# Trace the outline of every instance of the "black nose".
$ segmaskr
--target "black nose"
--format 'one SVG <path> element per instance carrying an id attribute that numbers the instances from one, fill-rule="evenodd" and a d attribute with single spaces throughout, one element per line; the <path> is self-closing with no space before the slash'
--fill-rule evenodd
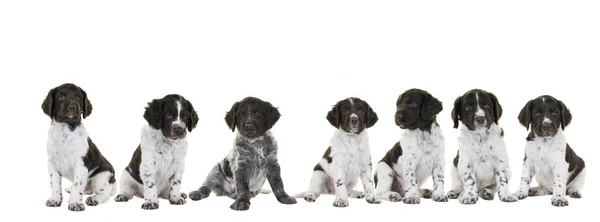
<path id="1" fill-rule="evenodd" d="M 70 111 L 74 111 L 76 108 L 76 106 L 74 105 L 70 105 L 66 108 Z"/>
<path id="2" fill-rule="evenodd" d="M 475 119 L 476 123 L 481 124 L 483 124 L 485 121 L 485 117 L 477 116 L 479 117 L 475 117 Z"/>
<path id="3" fill-rule="evenodd" d="M 543 125 L 542 123 L 542 129 L 543 131 L 547 131 L 551 130 L 551 124 L 544 123 Z"/>
<path id="4" fill-rule="evenodd" d="M 357 125 L 358 123 L 358 118 L 351 118 L 351 124 L 353 125 Z"/>
<path id="5" fill-rule="evenodd" d="M 176 134 L 180 134 L 184 133 L 185 128 L 184 130 L 184 128 L 180 126 L 176 126 L 175 128 L 174 126 L 174 131 Z"/>
<path id="6" fill-rule="evenodd" d="M 403 116 L 403 114 L 401 113 L 397 113 L 396 115 L 397 119 L 401 119 Z"/>
<path id="7" fill-rule="evenodd" d="M 244 129 L 247 130 L 253 130 L 254 128 L 254 124 L 249 123 L 245 123 L 244 125 Z"/>

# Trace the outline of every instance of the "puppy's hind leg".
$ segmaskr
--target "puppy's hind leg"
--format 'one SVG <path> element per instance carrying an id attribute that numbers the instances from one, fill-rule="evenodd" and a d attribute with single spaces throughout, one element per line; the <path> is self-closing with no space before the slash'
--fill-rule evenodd
<path id="1" fill-rule="evenodd" d="M 312 176 L 308 190 L 303 196 L 304 199 L 308 202 L 315 202 L 319 195 L 325 191 L 326 191 L 327 180 L 329 180 L 329 177 L 324 171 L 320 170 L 314 170 Z"/>
<path id="2" fill-rule="evenodd" d="M 105 203 L 110 199 L 110 196 L 114 194 L 114 187 L 116 185 L 113 173 L 109 172 L 110 171 L 107 171 L 99 173 L 90 179 L 91 188 L 94 194 L 93 196 L 89 196 L 86 200 L 86 205 L 90 206 L 94 206 Z"/>
<path id="3" fill-rule="evenodd" d="M 119 188 L 120 190 L 118 195 L 114 198 L 115 202 L 126 202 L 133 198 L 135 196 L 140 196 L 141 198 L 142 189 L 143 189 L 141 184 L 136 181 L 126 170 L 123 170 L 120 179 L 119 184 Z M 113 185 L 116 186 L 116 184 Z"/>
<path id="4" fill-rule="evenodd" d="M 453 166 L 451 170 L 452 186 L 450 191 L 448 192 L 447 197 L 450 199 L 457 199 L 459 196 L 463 191 L 463 184 L 459 174 L 457 168 Z"/>
<path id="5" fill-rule="evenodd" d="M 566 194 L 572 198 L 580 198 L 582 197 L 580 192 L 581 192 L 582 189 L 585 181 L 585 173 L 586 169 L 584 168 L 576 177 L 572 182 L 567 185 L 567 189 Z"/>
<path id="6" fill-rule="evenodd" d="M 380 198 L 392 202 L 399 202 L 402 198 L 401 194 L 396 192 L 392 191 L 392 187 L 396 179 L 393 170 L 385 163 L 379 163 L 377 166 L 374 178 L 376 189 L 376 195 Z"/>
<path id="7" fill-rule="evenodd" d="M 219 193 L 224 193 L 223 187 L 225 180 L 225 176 L 222 171 L 220 163 L 217 163 L 209 173 L 201 187 L 196 190 L 189 193 L 189 198 L 194 201 L 197 201 L 208 197 L 213 189 L 218 189 L 214 191 L 216 191 L 217 195 L 223 195 Z"/>

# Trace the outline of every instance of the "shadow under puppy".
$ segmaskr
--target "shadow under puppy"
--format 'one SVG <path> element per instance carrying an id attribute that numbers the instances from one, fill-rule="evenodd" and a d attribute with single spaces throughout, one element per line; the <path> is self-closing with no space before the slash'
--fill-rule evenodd
<path id="1" fill-rule="evenodd" d="M 296 200 L 285 192 L 280 173 L 280 167 L 277 156 L 278 148 L 277 142 L 270 130 L 280 118 L 280 113 L 272 104 L 254 97 L 247 97 L 235 103 L 226 114 L 225 120 L 229 128 L 236 133 L 233 148 L 224 159 L 214 166 L 200 188 L 189 193 L 190 199 L 195 200 L 200 200 L 209 196 L 212 190 L 218 196 L 226 196 L 237 200 L 229 207 L 234 210 L 248 210 L 250 205 L 250 199 L 260 193 L 267 179 L 277 200 L 284 204 L 295 204 Z"/>
<path id="2" fill-rule="evenodd" d="M 403 202 L 409 204 L 420 204 L 420 197 L 429 198 L 433 196 L 433 200 L 437 202 L 448 202 L 444 190 L 445 141 L 440 127 L 436 120 L 436 115 L 442 111 L 442 103 L 426 91 L 419 89 L 409 89 L 399 96 L 396 103 L 397 110 L 395 114 L 395 122 L 403 131 L 400 141 L 395 144 L 378 163 L 375 173 L 375 183 L 378 196 L 383 199 L 394 202 L 400 201 L 404 195 Z M 434 191 L 420 188 L 430 176 L 433 180 Z"/>
<path id="3" fill-rule="evenodd" d="M 94 206 L 107 202 L 111 196 L 115 194 L 117 188 L 115 183 L 114 170 L 111 164 L 101 153 L 89 136 L 86 129 L 81 121 L 90 115 L 92 111 L 92 105 L 85 91 L 72 83 L 65 83 L 50 90 L 42 105 L 43 111 L 52 119 L 48 134 L 47 146 L 48 162 L 47 166 L 50 178 L 51 196 L 45 204 L 49 207 L 61 207 L 62 199 L 61 182 L 63 177 L 71 181 L 73 185 L 65 190 L 70 194 L 68 209 L 72 211 L 82 211 L 86 208 L 82 202 L 83 195 L 94 195 L 87 198 L 85 203 L 89 206 Z"/>
<path id="4" fill-rule="evenodd" d="M 454 128 L 459 128 L 460 132 L 458 139 L 458 151 L 454 159 L 451 171 L 452 179 L 452 187 L 447 196 L 452 199 L 458 199 L 461 204 L 475 204 L 480 196 L 485 200 L 493 200 L 496 190 L 501 201 L 506 202 L 517 202 L 517 196 L 510 193 L 508 185 L 511 175 L 506 147 L 504 140 L 504 130 L 497 124 L 502 114 L 502 108 L 496 96 L 492 93 L 479 89 L 474 89 L 467 92 L 455 100 L 452 112 L 452 118 L 454 122 Z"/>
<path id="5" fill-rule="evenodd" d="M 372 166 L 367 129 L 373 126 L 378 120 L 377 114 L 372 109 L 367 102 L 355 97 L 351 97 L 346 99 L 338 101 L 328 113 L 327 118 L 328 122 L 337 129 L 332 137 L 330 146 L 326 151 L 319 163 L 314 167 L 311 181 L 307 192 L 301 193 L 294 196 L 298 198 L 302 197 L 309 202 L 315 202 L 320 194 L 335 194 L 336 196 L 333 206 L 338 207 L 345 207 L 349 206 L 348 197 L 357 198 L 362 198 L 366 196 L 366 202 L 373 204 L 378 204 L 382 201 L 376 196 L 372 176 Z M 352 190 L 357 184 L 360 177 L 366 194 L 360 191 Z"/>
<path id="6" fill-rule="evenodd" d="M 583 159 L 577 155 L 567 142 L 563 131 L 571 122 L 572 116 L 569 110 L 562 101 L 548 95 L 544 95 L 529 101 L 523 108 L 520 113 L 518 118 L 520 123 L 528 130 L 531 125 L 531 130 L 526 140 L 525 155 L 520 186 L 516 193 L 519 199 L 524 199 L 529 196 L 553 195 L 550 202 L 554 206 L 567 206 L 568 204 L 565 194 L 573 198 L 581 198 L 580 192 L 583 187 L 585 179 L 585 163 Z M 530 188 L 530 182 L 534 175 L 539 186 Z"/>
<path id="7" fill-rule="evenodd" d="M 122 173 L 120 180 L 120 193 L 115 198 L 115 202 L 126 202 L 134 196 L 146 199 L 141 207 L 147 210 L 158 209 L 159 205 L 158 197 L 168 199 L 170 204 L 177 205 L 185 204 L 186 194 L 180 192 L 181 183 L 188 146 L 187 131 L 191 132 L 197 125 L 198 117 L 194 108 L 188 100 L 177 94 L 170 94 L 160 99 L 153 99 L 146 108 L 143 116 L 148 124 L 142 127 L 141 142 L 133 154 L 129 164 Z"/>

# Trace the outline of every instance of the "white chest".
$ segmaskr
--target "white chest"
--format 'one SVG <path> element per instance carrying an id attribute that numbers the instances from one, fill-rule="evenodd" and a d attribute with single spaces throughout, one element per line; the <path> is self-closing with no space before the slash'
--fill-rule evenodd
<path id="1" fill-rule="evenodd" d="M 548 139 L 540 138 L 536 138 L 532 141 L 528 141 L 525 150 L 527 158 L 531 163 L 536 173 L 536 180 L 540 185 L 548 187 L 553 185 L 554 177 L 554 173 L 553 169 L 556 163 L 561 161 L 565 162 L 565 155 L 566 143 L 564 139 L 558 138 L 552 138 Z"/>
<path id="2" fill-rule="evenodd" d="M 72 132 L 67 124 L 55 123 L 53 122 L 48 132 L 47 148 L 47 152 L 50 163 L 65 177 L 71 181 L 73 177 L 73 170 L 75 166 L 83 166 L 83 158 L 87 153 L 89 146 L 87 140 L 88 136 L 84 127 L 81 125 L 75 128 Z"/>
<path id="3" fill-rule="evenodd" d="M 443 160 L 444 152 L 445 152 L 444 139 L 438 127 L 433 127 L 431 132 L 427 132 L 419 130 L 405 131 L 400 142 L 404 154 L 400 157 L 400 161 L 405 163 L 409 161 L 414 161 L 417 182 L 422 182 L 431 176 L 433 168 L 437 163 L 437 161 Z"/>

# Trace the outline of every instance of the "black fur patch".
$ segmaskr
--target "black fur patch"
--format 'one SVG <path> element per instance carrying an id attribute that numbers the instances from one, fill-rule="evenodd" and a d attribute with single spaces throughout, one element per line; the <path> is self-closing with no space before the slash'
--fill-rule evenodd
<path id="1" fill-rule="evenodd" d="M 571 147 L 567 143 L 566 148 L 566 154 L 565 159 L 569 166 L 568 170 L 571 174 L 569 178 L 568 179 L 567 184 L 571 183 L 581 172 L 585 167 L 585 163 L 582 158 L 577 155 Z"/>
<path id="2" fill-rule="evenodd" d="M 223 167 L 222 165 L 221 169 L 225 176 L 231 178 L 233 177 L 233 173 L 232 173 L 229 160 L 226 157 L 223 161 Z"/>
<path id="3" fill-rule="evenodd" d="M 457 153 L 454 159 L 453 160 L 453 164 L 456 168 L 457 167 L 459 160 L 459 151 L 457 151 Z"/>
<path id="4" fill-rule="evenodd" d="M 394 144 L 394 145 L 385 155 L 379 162 L 383 162 L 387 164 L 387 165 L 391 167 L 398 162 L 398 158 L 402 156 L 403 152 L 399 142 L 398 142 Z"/>
<path id="5" fill-rule="evenodd" d="M 126 170 L 130 175 L 136 181 L 140 184 L 143 184 L 143 181 L 141 180 L 139 168 L 140 168 L 141 160 L 141 145 L 138 145 L 138 146 L 133 155 L 128 166 L 127 165 Z"/>
<path id="6" fill-rule="evenodd" d="M 110 162 L 104 157 L 96 146 L 88 136 L 89 148 L 85 156 L 82 158 L 85 166 L 88 170 L 96 170 L 88 177 L 90 178 L 100 173 L 108 171 L 112 174 L 109 179 L 109 183 L 112 184 L 115 182 L 115 177 L 114 179 L 115 172 Z"/>
<path id="7" fill-rule="evenodd" d="M 316 164 L 314 168 L 313 167 L 313 171 L 323 171 L 324 173 L 324 170 L 321 166 L 320 164 Z"/>
<path id="8" fill-rule="evenodd" d="M 330 156 L 331 152 L 331 147 L 328 147 L 328 148 L 323 156 L 323 158 L 325 158 L 329 164 L 330 163 L 332 162 L 332 157 Z"/>

